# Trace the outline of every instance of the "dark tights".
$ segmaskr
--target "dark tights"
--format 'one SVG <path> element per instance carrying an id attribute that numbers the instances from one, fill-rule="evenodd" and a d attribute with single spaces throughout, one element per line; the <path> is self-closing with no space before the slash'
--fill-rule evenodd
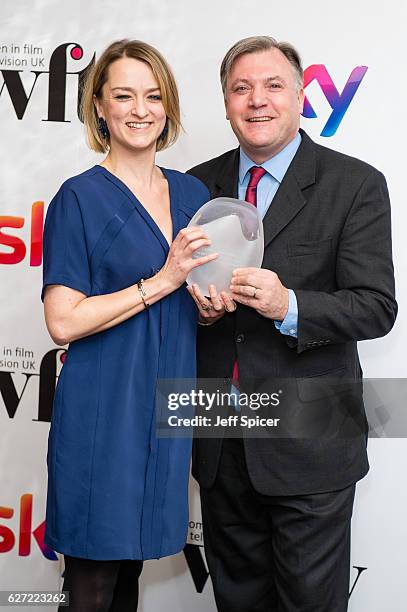
<path id="1" fill-rule="evenodd" d="M 70 592 L 70 605 L 66 607 L 59 606 L 58 612 L 136 612 L 138 601 L 138 580 L 144 562 L 136 560 L 108 561 L 98 561 L 65 556 L 65 573 L 63 590 Z"/>

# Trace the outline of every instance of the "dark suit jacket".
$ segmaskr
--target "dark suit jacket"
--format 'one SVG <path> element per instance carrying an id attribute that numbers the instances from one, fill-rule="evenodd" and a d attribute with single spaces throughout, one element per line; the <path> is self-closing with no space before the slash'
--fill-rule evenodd
<path id="1" fill-rule="evenodd" d="M 227 314 L 213 326 L 198 328 L 198 376 L 230 380 L 234 361 L 238 359 L 240 380 L 279 378 L 293 380 L 299 401 L 305 406 L 322 407 L 332 405 L 327 388 L 309 385 L 310 380 L 324 380 L 333 377 L 355 382 L 356 394 L 340 393 L 336 408 L 359 416 L 363 425 L 359 433 L 298 439 L 245 439 L 246 460 L 253 485 L 261 493 L 271 495 L 295 495 L 342 489 L 362 478 L 368 470 L 366 447 L 366 426 L 360 381 L 362 375 L 357 352 L 357 341 L 383 336 L 392 329 L 397 313 L 391 247 L 390 204 L 385 180 L 382 174 L 368 164 L 316 144 L 301 130 L 302 142 L 264 218 L 265 251 L 262 267 L 275 271 L 284 285 L 294 290 L 298 304 L 298 340 L 282 335 L 271 320 L 260 315 L 253 309 L 239 305 L 234 314 Z M 237 197 L 239 148 L 192 168 L 189 172 L 205 183 L 213 198 L 222 196 Z M 199 439 L 194 442 L 193 473 L 202 487 L 210 487 L 215 479 L 223 439 Z"/>

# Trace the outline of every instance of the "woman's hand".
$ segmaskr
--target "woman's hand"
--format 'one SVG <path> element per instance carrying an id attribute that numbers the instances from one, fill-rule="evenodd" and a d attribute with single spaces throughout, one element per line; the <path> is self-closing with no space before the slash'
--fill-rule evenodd
<path id="1" fill-rule="evenodd" d="M 193 284 L 192 286 L 186 287 L 194 300 L 199 310 L 199 320 L 203 323 L 209 325 L 219 320 L 227 312 L 234 312 L 237 306 L 231 297 L 225 292 L 221 292 L 218 296 L 216 288 L 214 285 L 209 285 L 209 298 L 203 296 L 197 284 Z"/>
<path id="2" fill-rule="evenodd" d="M 193 255 L 199 248 L 210 245 L 211 241 L 207 237 L 203 230 L 197 227 L 188 227 L 181 230 L 171 245 L 166 262 L 163 267 L 156 275 L 167 282 L 171 288 L 171 290 L 175 290 L 183 284 L 191 270 L 197 267 L 212 261 L 218 257 L 218 253 L 214 253 L 200 258 L 193 259 Z"/>

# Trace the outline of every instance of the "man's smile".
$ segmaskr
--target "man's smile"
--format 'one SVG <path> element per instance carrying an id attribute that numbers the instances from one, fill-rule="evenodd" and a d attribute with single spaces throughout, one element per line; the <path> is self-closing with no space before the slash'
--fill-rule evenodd
<path id="1" fill-rule="evenodd" d="M 246 120 L 246 121 L 251 123 L 268 122 L 272 121 L 274 118 L 275 117 L 267 116 L 258 116 L 256 117 L 251 117 L 247 119 Z"/>

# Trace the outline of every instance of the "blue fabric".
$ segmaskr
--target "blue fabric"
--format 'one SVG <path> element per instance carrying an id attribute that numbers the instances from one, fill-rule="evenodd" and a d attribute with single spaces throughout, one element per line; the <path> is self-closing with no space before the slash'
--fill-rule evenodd
<path id="1" fill-rule="evenodd" d="M 48 468 L 49 474 L 45 542 L 53 549 L 72 556 L 101 560 L 158 558 L 182 550 L 186 540 L 188 517 L 187 500 L 191 439 L 157 439 L 155 435 L 155 395 L 157 378 L 193 378 L 196 373 L 195 347 L 197 310 L 184 286 L 147 309 L 113 328 L 71 343 L 57 384 L 48 450 Z M 157 225 L 126 185 L 100 165 L 95 167 L 65 182 L 51 203 L 47 214 L 44 237 L 44 285 L 61 284 L 78 290 L 89 296 L 116 292 L 152 275 L 162 267 L 170 247 Z M 194 177 L 171 170 L 162 169 L 169 183 L 174 238 L 209 197 L 206 187 Z"/>
<path id="2" fill-rule="evenodd" d="M 257 207 L 263 218 L 272 202 L 275 195 L 301 143 L 301 136 L 298 132 L 294 139 L 281 151 L 276 155 L 259 166 L 266 169 L 266 174 L 262 177 L 257 186 L 257 198 L 256 196 Z M 283 334 L 297 337 L 298 323 L 298 309 L 296 296 L 294 291 L 289 288 L 289 307 L 285 318 L 282 322 L 278 320 L 274 322 L 277 329 Z M 242 148 L 240 148 L 239 173 L 238 195 L 240 199 L 245 200 L 245 196 L 250 177 L 249 171 L 252 166 L 258 166 L 254 161 L 249 158 Z"/>

